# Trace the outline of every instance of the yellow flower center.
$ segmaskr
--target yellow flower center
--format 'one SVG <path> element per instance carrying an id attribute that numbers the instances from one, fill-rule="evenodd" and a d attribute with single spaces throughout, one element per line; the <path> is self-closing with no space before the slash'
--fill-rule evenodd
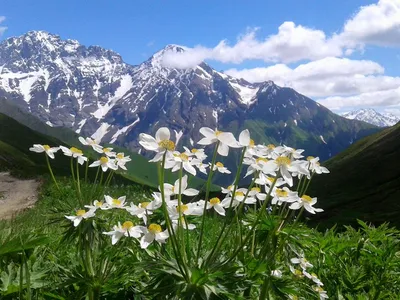
<path id="1" fill-rule="evenodd" d="M 97 202 L 96 205 L 97 207 L 101 207 L 103 204 L 103 202 Z"/>
<path id="2" fill-rule="evenodd" d="M 71 149 L 70 147 L 70 151 L 73 153 L 78 154 L 83 154 L 83 153 L 80 149 L 73 147 Z"/>
<path id="3" fill-rule="evenodd" d="M 316 292 L 321 293 L 325 291 L 321 288 L 322 287 L 317 286 L 316 285 L 315 290 Z"/>
<path id="4" fill-rule="evenodd" d="M 233 190 L 233 185 L 231 185 L 226 188 L 229 190 Z"/>
<path id="5" fill-rule="evenodd" d="M 130 221 L 126 221 L 122 224 L 122 228 L 125 230 L 128 230 L 134 226 L 134 224 Z"/>
<path id="6" fill-rule="evenodd" d="M 77 210 L 76 213 L 77 216 L 82 216 L 87 212 L 84 210 Z"/>
<path id="7" fill-rule="evenodd" d="M 224 167 L 224 166 L 221 162 L 217 162 L 215 165 L 220 168 Z"/>
<path id="8" fill-rule="evenodd" d="M 113 199 L 112 202 L 114 205 L 119 205 L 117 206 L 121 205 L 122 202 L 121 201 L 117 199 Z"/>
<path id="9" fill-rule="evenodd" d="M 150 233 L 154 234 L 162 232 L 162 229 L 160 225 L 153 223 L 149 225 L 148 229 Z"/>
<path id="10" fill-rule="evenodd" d="M 141 204 L 140 202 L 140 207 L 143 208 L 147 208 L 147 206 L 151 203 L 149 202 L 142 202 Z"/>
<path id="11" fill-rule="evenodd" d="M 194 148 L 192 150 L 191 148 L 191 153 L 197 153 L 198 151 L 198 149 Z"/>
<path id="12" fill-rule="evenodd" d="M 183 213 L 189 209 L 188 205 L 179 205 L 180 206 L 177 206 L 176 210 L 178 211 L 176 212 L 180 212 Z"/>
<path id="13" fill-rule="evenodd" d="M 267 148 L 271 150 L 275 149 L 276 148 L 275 145 L 271 144 L 267 145 Z"/>
<path id="14" fill-rule="evenodd" d="M 255 141 L 252 139 L 250 139 L 249 147 L 250 145 L 250 147 L 254 147 L 255 145 Z"/>
<path id="15" fill-rule="evenodd" d="M 111 148 L 104 148 L 103 151 L 105 153 L 111 152 Z"/>
<path id="16" fill-rule="evenodd" d="M 103 164 L 107 164 L 109 160 L 107 157 L 101 157 L 100 159 L 100 163 Z"/>
<path id="17" fill-rule="evenodd" d="M 276 163 L 280 166 L 286 166 L 290 165 L 291 161 L 288 157 L 282 156 L 279 157 L 275 159 Z"/>
<path id="18" fill-rule="evenodd" d="M 302 276 L 303 274 L 300 270 L 296 269 L 294 272 L 295 275 L 298 276 Z"/>
<path id="19" fill-rule="evenodd" d="M 288 196 L 288 192 L 282 189 L 276 189 L 275 194 L 276 196 L 281 197 L 286 197 Z"/>
<path id="20" fill-rule="evenodd" d="M 311 197 L 307 195 L 304 195 L 300 198 L 304 201 L 310 203 L 312 202 L 312 198 Z"/>
<path id="21" fill-rule="evenodd" d="M 267 178 L 269 181 L 274 182 L 276 179 L 277 178 L 271 177 L 267 177 Z"/>
<path id="22" fill-rule="evenodd" d="M 316 166 L 320 166 L 320 163 L 318 162 L 315 163 Z"/>
<path id="23" fill-rule="evenodd" d="M 222 132 L 223 131 L 216 130 L 215 133 L 216 136 L 219 136 Z"/>
<path id="24" fill-rule="evenodd" d="M 256 159 L 256 163 L 258 163 L 262 162 L 267 163 L 268 161 L 268 159 L 261 157 L 260 157 Z"/>
<path id="25" fill-rule="evenodd" d="M 43 145 L 43 147 L 45 150 L 46 151 L 50 150 L 52 148 L 48 145 Z"/>
<path id="26" fill-rule="evenodd" d="M 258 187 L 254 187 L 250 190 L 255 192 L 257 193 L 260 193 L 261 191 L 262 190 Z"/>
<path id="27" fill-rule="evenodd" d="M 294 300 L 298 300 L 299 299 L 298 296 L 294 295 L 293 294 L 291 299 Z"/>
<path id="28" fill-rule="evenodd" d="M 219 198 L 217 197 L 213 197 L 215 198 L 211 198 L 210 201 L 209 201 L 212 206 L 219 204 L 221 202 Z"/>
<path id="29" fill-rule="evenodd" d="M 236 191 L 238 192 L 235 192 L 235 197 L 242 196 L 240 197 L 244 197 L 244 193 L 240 191 Z"/>
<path id="30" fill-rule="evenodd" d="M 188 161 L 188 157 L 189 158 L 186 154 L 182 153 L 178 156 L 180 157 L 182 161 Z"/>
<path id="31" fill-rule="evenodd" d="M 123 153 L 119 153 L 119 155 L 118 153 L 116 157 L 119 159 L 123 159 L 124 158 L 124 154 Z"/>
<path id="32" fill-rule="evenodd" d="M 173 151 L 175 148 L 175 143 L 173 141 L 169 140 L 163 140 L 158 143 L 159 147 L 160 147 L 166 150 Z"/>
<path id="33" fill-rule="evenodd" d="M 316 158 L 312 156 L 308 156 L 307 159 L 307 161 L 311 161 L 312 160 Z"/>

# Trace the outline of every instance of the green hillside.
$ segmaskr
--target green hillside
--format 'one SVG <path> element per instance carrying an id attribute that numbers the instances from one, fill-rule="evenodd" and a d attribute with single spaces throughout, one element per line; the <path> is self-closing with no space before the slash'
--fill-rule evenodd
<path id="1" fill-rule="evenodd" d="M 324 227 L 337 223 L 355 223 L 356 218 L 378 224 L 389 221 L 394 225 L 400 226 L 400 164 L 399 160 L 400 152 L 400 123 L 375 134 L 364 138 L 330 160 L 325 164 L 332 173 L 322 176 L 318 176 L 313 180 L 310 193 L 318 197 L 322 207 L 325 209 L 325 213 L 321 214 L 319 220 Z"/>
<path id="2" fill-rule="evenodd" d="M 0 170 L 8 169 L 18 176 L 29 177 L 48 173 L 46 163 L 43 155 L 31 152 L 29 149 L 33 144 L 47 144 L 52 146 L 63 145 L 75 146 L 83 150 L 92 160 L 99 155 L 88 148 L 84 148 L 78 140 L 78 136 L 71 130 L 63 128 L 52 128 L 42 123 L 37 119 L 32 117 L 31 121 L 36 119 L 35 127 L 44 130 L 48 130 L 52 136 L 47 135 L 40 133 L 21 124 L 12 118 L 0 113 Z M 131 152 L 126 149 L 112 145 L 108 145 L 118 151 L 123 152 L 131 157 L 132 161 L 126 164 L 128 171 L 120 174 L 119 179 L 131 181 L 154 188 L 158 187 L 157 166 L 153 163 L 149 163 L 146 158 L 136 153 Z M 51 161 L 54 171 L 56 175 L 69 175 L 70 160 L 59 152 L 56 155 L 56 159 Z M 197 178 L 192 178 L 190 181 L 191 186 L 201 188 L 204 184 L 204 180 Z M 178 175 L 166 171 L 166 178 L 170 182 L 176 179 Z M 95 170 L 91 170 L 94 177 Z M 53 136 L 60 136 L 58 139 Z M 24 113 L 20 112 L 22 117 Z"/>

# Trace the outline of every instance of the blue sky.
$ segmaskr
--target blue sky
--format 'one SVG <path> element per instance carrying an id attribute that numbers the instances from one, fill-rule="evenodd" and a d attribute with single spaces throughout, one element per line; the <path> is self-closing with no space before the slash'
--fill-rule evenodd
<path id="1" fill-rule="evenodd" d="M 395 20 L 400 10 L 399 0 L 370 1 L 366 0 L 310 0 L 254 1 L 226 0 L 180 1 L 176 0 L 152 1 L 58 0 L 23 1 L 19 0 L 5 1 L 0 2 L 0 15 L 6 18 L 0 25 L 7 27 L 0 39 L 23 34 L 30 30 L 43 30 L 58 34 L 63 38 L 75 39 L 86 45 L 97 45 L 114 50 L 122 55 L 125 61 L 132 64 L 137 64 L 148 58 L 154 52 L 170 43 L 185 45 L 189 47 L 202 46 L 202 51 L 194 51 L 193 55 L 205 60 L 218 70 L 227 70 L 231 75 L 239 76 L 251 81 L 261 81 L 270 77 L 279 84 L 290 86 L 332 108 L 339 111 L 360 107 L 365 105 L 400 113 L 400 100 L 396 101 L 391 100 L 398 90 L 396 86 L 400 70 L 400 21 Z M 343 89 L 328 90 L 312 88 L 310 82 L 312 75 L 307 81 L 290 71 L 302 65 L 309 69 L 315 68 L 316 63 L 320 68 L 328 57 L 335 57 L 340 60 L 338 66 L 346 60 L 350 72 L 359 61 L 371 61 L 366 71 L 360 65 L 354 73 L 344 75 L 356 78 L 354 84 L 359 86 L 352 90 L 347 87 Z M 320 54 L 312 45 L 314 40 L 305 38 L 304 43 L 312 43 L 306 48 L 301 50 L 305 53 L 314 51 L 314 54 L 292 57 L 297 49 L 282 43 L 275 47 L 262 43 L 269 37 L 275 35 L 280 39 L 279 28 L 285 22 L 292 22 L 294 26 L 291 39 L 296 38 L 298 26 L 307 29 L 306 35 L 325 34 L 326 40 L 330 40 L 334 34 L 345 36 L 346 42 L 334 42 L 335 51 L 329 51 L 333 44 L 329 41 L 320 43 L 317 37 L 316 47 L 327 47 L 326 54 Z M 244 51 L 235 48 L 239 36 L 251 32 L 258 28 L 251 41 L 259 43 L 248 51 L 260 52 L 254 47 L 264 47 L 270 51 L 287 52 L 288 55 L 274 54 L 272 58 L 257 54 L 241 55 L 239 59 L 236 53 L 231 53 L 231 58 L 222 57 L 221 53 L 215 54 L 215 48 L 222 40 L 226 40 L 228 46 L 224 51 Z M 343 87 L 343 74 L 333 74 L 331 81 L 318 82 L 322 86 L 332 84 Z M 389 10 L 393 10 L 388 28 L 380 28 L 379 18 Z M 389 100 L 376 103 L 370 100 L 375 95 L 363 94 L 385 91 Z M 285 70 L 284 77 L 274 69 L 254 70 L 254 68 L 267 68 L 277 65 L 283 65 L 291 70 Z M 365 18 L 371 18 L 371 28 L 376 30 L 375 36 L 368 34 L 371 30 L 362 23 Z M 350 20 L 354 23 L 348 31 L 344 30 L 344 24 Z M 358 76 L 368 77 L 360 84 Z M 372 80 L 377 89 L 371 91 Z M 397 39 L 397 43 L 390 43 L 391 38 Z M 371 68 L 371 62 L 378 64 Z"/>

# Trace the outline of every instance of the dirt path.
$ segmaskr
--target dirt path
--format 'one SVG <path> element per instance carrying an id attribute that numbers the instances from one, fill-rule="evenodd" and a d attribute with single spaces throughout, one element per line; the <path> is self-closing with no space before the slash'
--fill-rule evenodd
<path id="1" fill-rule="evenodd" d="M 23 180 L 12 177 L 9 173 L 0 172 L 0 219 L 9 219 L 18 212 L 26 208 L 32 207 L 37 200 L 38 192 L 39 182 L 35 180 Z"/>

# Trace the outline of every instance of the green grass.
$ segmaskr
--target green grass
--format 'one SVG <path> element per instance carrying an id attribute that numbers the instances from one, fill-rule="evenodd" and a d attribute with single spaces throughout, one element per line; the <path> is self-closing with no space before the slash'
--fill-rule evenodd
<path id="1" fill-rule="evenodd" d="M 307 258 L 315 266 L 311 269 L 324 282 L 324 287 L 331 299 L 395 299 L 400 292 L 400 262 L 394 254 L 400 250 L 400 232 L 387 226 L 372 228 L 360 222 L 360 229 L 356 230 L 350 227 L 344 228 L 338 234 L 334 229 L 322 233 L 298 223 L 291 231 L 292 235 L 287 242 L 289 247 L 273 263 L 274 267 L 283 271 L 283 278 L 274 282 L 274 289 L 279 292 L 292 293 L 299 293 L 299 287 L 307 299 L 317 299 L 316 295 L 310 292 L 305 279 L 294 277 L 286 264 L 282 264 L 286 256 L 291 257 L 290 249 L 301 248 Z M 80 207 L 76 198 L 72 182 L 66 179 L 60 182 L 61 191 L 57 191 L 51 183 L 45 183 L 41 188 L 39 200 L 36 206 L 17 215 L 15 219 L 7 221 L 0 221 L 0 245 L 7 245 L 7 237 L 12 237 L 13 242 L 22 237 L 32 244 L 43 235 L 47 238 L 28 251 L 31 283 L 33 299 L 84 299 L 86 278 L 79 263 L 76 250 L 79 244 L 78 229 L 71 229 L 69 221 L 63 216 L 72 214 Z M 160 293 L 159 288 L 153 286 L 152 278 L 157 272 L 158 265 L 149 265 L 148 256 L 154 255 L 156 248 L 151 248 L 147 251 L 141 250 L 132 239 L 121 240 L 116 246 L 111 246 L 108 237 L 106 243 L 96 260 L 107 254 L 113 258 L 113 268 L 105 283 L 101 285 L 103 299 L 171 299 L 160 295 L 152 297 L 156 292 Z M 25 291 L 19 298 L 19 283 L 18 278 L 20 255 L 2 255 L 0 250 L 0 299 L 26 299 Z M 249 272 L 245 275 L 239 270 L 233 275 L 226 270 L 220 270 L 225 280 L 232 280 L 232 289 L 240 293 L 239 287 L 250 285 L 255 276 L 271 263 L 260 260 L 247 258 L 240 263 Z M 127 200 L 136 203 L 148 200 L 150 196 L 150 190 L 136 185 L 115 185 L 108 188 L 105 193 L 117 197 L 126 194 Z M 211 214 L 206 217 L 207 232 L 204 246 L 206 251 L 212 247 L 223 221 L 220 217 Z M 96 222 L 99 230 L 108 229 L 118 221 L 131 220 L 131 216 L 123 211 L 104 211 L 106 223 Z M 169 289 L 174 288 L 181 283 L 173 283 L 174 273 L 167 275 L 155 279 L 157 284 L 164 280 L 170 282 Z M 237 242 L 233 231 L 223 250 L 228 252 Z M 257 241 L 262 243 L 267 227 L 257 233 Z M 230 298 L 223 295 L 221 299 L 245 299 L 234 293 Z M 189 240 L 194 246 L 196 242 L 195 235 L 190 235 Z M 166 256 L 171 247 L 169 243 L 162 254 Z M 91 188 L 91 185 L 83 185 L 83 189 Z M 191 221 L 199 226 L 199 219 Z M 211 273 L 206 276 L 216 276 Z"/>
<path id="2" fill-rule="evenodd" d="M 319 202 L 326 212 L 320 215 L 320 220 L 325 227 L 336 223 L 343 224 L 355 223 L 358 218 L 378 224 L 390 221 L 393 225 L 400 226 L 400 170 L 399 166 L 400 146 L 400 124 L 396 125 L 376 134 L 364 138 L 330 160 L 325 163 L 331 173 L 322 175 L 314 179 L 310 187 L 310 193 L 319 198 Z"/>

